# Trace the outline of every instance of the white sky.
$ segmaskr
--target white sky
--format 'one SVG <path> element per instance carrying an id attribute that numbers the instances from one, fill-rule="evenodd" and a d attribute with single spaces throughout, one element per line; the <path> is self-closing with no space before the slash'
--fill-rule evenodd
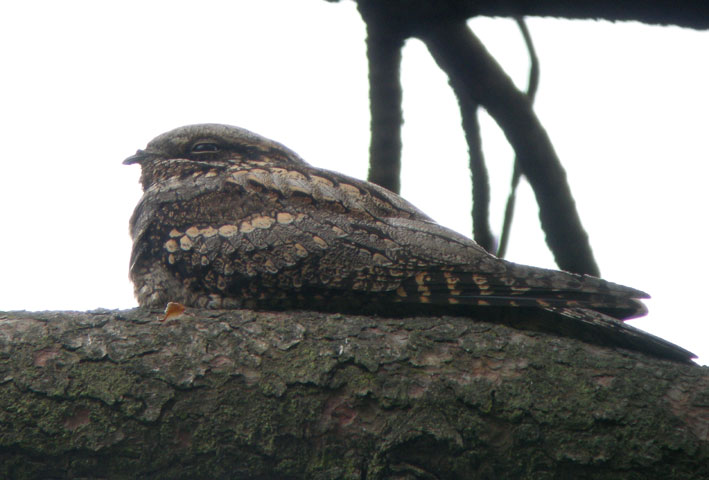
<path id="1" fill-rule="evenodd" d="M 0 3 L 0 125 L 3 163 L 0 181 L 2 275 L 0 279 L 0 310 L 127 308 L 136 306 L 126 272 L 130 249 L 127 221 L 141 193 L 138 182 L 139 168 L 122 166 L 121 161 L 159 133 L 188 123 L 217 122 L 242 126 L 288 145 L 312 164 L 365 179 L 367 173 L 369 122 L 364 27 L 353 2 L 331 4 L 322 0 L 122 1 L 39 1 Z M 709 33 L 637 24 L 528 19 L 541 63 L 541 82 L 535 108 L 566 168 L 579 211 L 605 278 L 651 292 L 650 314 L 632 324 L 676 343 L 700 355 L 700 363 L 709 363 L 709 332 L 705 299 L 709 262 L 706 221 L 709 84 Z M 405 110 L 402 195 L 444 225 L 470 235 L 470 186 L 465 145 L 456 103 L 444 77 L 419 41 L 408 41 L 402 62 Z M 513 20 L 476 18 L 470 25 L 521 88 L 526 86 L 528 60 L 523 42 Z M 536 204 L 528 185 L 522 184 L 508 256 L 516 262 L 554 268 L 539 227 Z M 491 177 L 493 226 L 498 235 L 513 155 L 495 124 L 484 117 L 483 140 Z"/>

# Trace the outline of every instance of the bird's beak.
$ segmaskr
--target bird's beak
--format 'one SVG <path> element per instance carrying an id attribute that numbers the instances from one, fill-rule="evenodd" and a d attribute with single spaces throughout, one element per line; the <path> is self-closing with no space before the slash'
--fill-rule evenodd
<path id="1" fill-rule="evenodd" d="M 127 158 L 122 162 L 124 165 L 141 164 L 145 160 L 151 157 L 151 154 L 143 150 L 138 149 L 135 154 Z"/>

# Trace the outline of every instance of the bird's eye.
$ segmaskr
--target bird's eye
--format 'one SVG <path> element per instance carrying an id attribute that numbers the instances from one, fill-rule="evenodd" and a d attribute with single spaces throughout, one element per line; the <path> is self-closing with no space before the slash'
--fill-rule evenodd
<path id="1" fill-rule="evenodd" d="M 191 150 L 192 153 L 199 153 L 216 152 L 220 150 L 219 146 L 214 143 L 210 143 L 204 142 L 206 143 L 198 143 L 193 146 Z"/>

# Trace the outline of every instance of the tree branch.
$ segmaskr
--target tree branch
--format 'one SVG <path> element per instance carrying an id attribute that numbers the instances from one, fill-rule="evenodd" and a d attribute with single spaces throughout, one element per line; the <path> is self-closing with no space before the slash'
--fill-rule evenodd
<path id="1" fill-rule="evenodd" d="M 560 476 L 579 478 L 709 478 L 709 369 L 652 358 L 636 352 L 606 348 L 555 335 L 520 330 L 471 318 L 433 317 L 394 319 L 307 312 L 280 313 L 188 310 L 184 316 L 161 324 L 158 313 L 137 309 L 128 311 L 0 313 L 0 477 L 5 478 L 368 478 L 509 478 Z"/>
<path id="2" fill-rule="evenodd" d="M 439 0 L 435 2 L 428 0 L 391 0 L 384 2 L 380 0 L 356 0 L 360 10 L 377 9 L 393 22 L 392 27 L 402 30 L 417 28 L 443 21 L 463 21 L 476 16 L 485 16 L 514 18 L 522 16 L 555 17 L 570 19 L 622 21 L 636 21 L 648 24 L 669 25 L 676 25 L 688 28 L 701 29 L 709 29 L 709 3 L 693 0 L 677 0 L 670 2 L 662 0 L 576 0 L 572 2 L 561 0 L 532 1 L 528 0 L 508 0 L 503 2 L 496 0 Z"/>
<path id="3" fill-rule="evenodd" d="M 528 97 L 516 89 L 511 80 L 468 28 L 465 22 L 442 23 L 428 29 L 422 36 L 434 59 L 448 75 L 452 83 L 460 83 L 458 89 L 467 91 L 471 98 L 484 107 L 500 126 L 514 149 L 523 173 L 529 180 L 540 208 L 540 218 L 547 242 L 560 268 L 568 271 L 599 276 L 599 271 L 593 256 L 587 235 L 582 226 L 566 178 L 565 172 L 558 159 L 547 134 L 532 110 Z"/>
<path id="4" fill-rule="evenodd" d="M 516 199 L 516 190 L 518 187 L 521 176 L 521 170 L 517 159 L 515 156 L 512 176 L 510 184 L 510 191 L 505 210 L 503 224 L 500 236 L 499 248 L 496 255 L 500 258 L 505 257 L 508 244 Z M 530 58 L 530 70 L 528 80 L 527 95 L 531 106 L 534 102 L 539 82 L 539 61 L 534 46 L 533 42 L 525 21 L 523 17 L 517 17 L 516 21 L 524 39 Z"/>
<path id="5" fill-rule="evenodd" d="M 489 218 L 490 190 L 488 173 L 485 164 L 477 112 L 478 106 L 465 91 L 458 91 L 458 83 L 450 82 L 455 94 L 460 108 L 462 124 L 468 146 L 469 156 L 469 168 L 471 173 L 472 189 L 472 205 L 473 237 L 475 241 L 489 252 L 494 253 L 495 249 L 495 241 L 490 227 Z"/>
<path id="6" fill-rule="evenodd" d="M 402 94 L 400 78 L 401 50 L 403 46 L 403 37 L 391 29 L 376 17 L 367 17 L 367 54 L 369 66 L 370 103 L 371 121 L 370 166 L 368 180 L 396 193 L 400 193 L 401 147 L 401 126 L 403 122 L 402 105 Z"/>

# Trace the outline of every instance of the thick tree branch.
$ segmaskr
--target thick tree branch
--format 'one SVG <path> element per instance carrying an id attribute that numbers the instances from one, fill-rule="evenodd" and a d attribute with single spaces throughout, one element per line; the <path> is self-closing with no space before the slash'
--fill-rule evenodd
<path id="1" fill-rule="evenodd" d="M 599 271 L 593 256 L 587 235 L 582 226 L 566 178 L 565 172 L 558 159 L 547 134 L 532 109 L 529 100 L 525 94 L 516 89 L 511 80 L 468 28 L 465 22 L 441 23 L 427 30 L 422 37 L 437 63 L 449 76 L 451 82 L 461 84 L 457 89 L 467 91 L 473 100 L 483 106 L 499 125 L 514 149 L 523 174 L 527 177 L 533 189 L 540 208 L 540 219 L 549 246 L 554 255 L 557 265 L 564 270 L 598 276 Z"/>
<path id="2" fill-rule="evenodd" d="M 693 0 L 678 0 L 670 2 L 666 0 L 576 0 L 572 2 L 565 0 L 509 0 L 502 2 L 498 0 L 439 0 L 435 2 L 428 0 L 356 0 L 360 10 L 378 10 L 396 24 L 392 26 L 399 29 L 414 29 L 445 20 L 450 21 L 461 21 L 477 16 L 515 17 L 524 16 L 555 17 L 571 19 L 622 21 L 636 21 L 649 24 L 674 25 L 697 29 L 709 29 L 709 3 Z"/>
<path id="3" fill-rule="evenodd" d="M 643 478 L 709 478 L 709 369 L 655 359 L 636 352 L 609 349 L 558 336 L 521 330 L 469 318 L 439 317 L 392 319 L 307 312 L 277 313 L 190 310 L 182 317 L 161 324 L 158 314 L 137 309 L 128 311 L 0 313 L 0 478 L 367 478 Z"/>
<path id="4" fill-rule="evenodd" d="M 370 166 L 368 180 L 396 193 L 400 193 L 401 147 L 401 126 L 403 122 L 402 105 L 402 93 L 400 81 L 401 50 L 405 39 L 378 18 L 367 18 L 367 54 L 369 66 L 370 103 L 371 121 Z"/>

